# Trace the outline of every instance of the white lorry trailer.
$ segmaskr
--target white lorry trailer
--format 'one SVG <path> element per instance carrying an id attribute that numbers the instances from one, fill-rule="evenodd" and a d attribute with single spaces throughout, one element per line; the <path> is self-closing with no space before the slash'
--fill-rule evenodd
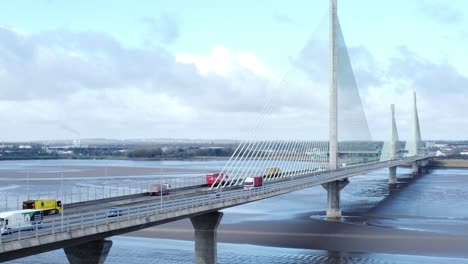
<path id="1" fill-rule="evenodd" d="M 32 230 L 36 228 L 36 225 L 42 224 L 43 216 L 44 215 L 43 210 L 26 209 L 28 210 L 22 210 L 3 212 L 0 213 L 0 235 L 5 235 L 17 232 L 21 230 L 22 231 Z"/>
<path id="2" fill-rule="evenodd" d="M 169 184 L 165 183 L 161 184 L 156 184 L 149 186 L 148 191 L 151 196 L 156 195 L 163 195 L 170 194 L 171 188 Z"/>

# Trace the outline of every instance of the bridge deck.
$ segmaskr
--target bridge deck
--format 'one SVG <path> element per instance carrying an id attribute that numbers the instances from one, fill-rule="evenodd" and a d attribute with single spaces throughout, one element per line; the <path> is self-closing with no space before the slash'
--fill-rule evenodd
<path id="1" fill-rule="evenodd" d="M 44 220 L 42 225 L 33 230 L 20 232 L 10 235 L 0 237 L 0 261 L 10 260 L 87 242 L 134 231 L 145 228 L 194 216 L 272 197 L 303 189 L 385 168 L 397 166 L 412 162 L 429 158 L 429 156 L 420 156 L 397 160 L 373 163 L 362 166 L 348 167 L 335 171 L 318 172 L 283 178 L 267 182 L 263 187 L 250 190 L 245 190 L 239 187 L 228 190 L 222 190 L 217 196 L 211 192 L 207 192 L 207 188 L 195 185 L 193 190 L 184 190 L 174 195 L 160 197 L 148 196 L 144 194 L 116 200 L 112 200 L 98 205 L 90 203 L 84 203 L 80 205 L 72 205 L 63 218 L 59 217 L 53 217 Z M 120 213 L 115 217 L 108 217 L 108 208 L 119 205 Z"/>

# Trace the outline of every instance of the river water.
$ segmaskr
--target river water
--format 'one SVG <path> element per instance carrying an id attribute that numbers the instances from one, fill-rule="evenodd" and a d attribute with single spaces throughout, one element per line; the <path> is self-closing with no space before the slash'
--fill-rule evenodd
<path id="1" fill-rule="evenodd" d="M 370 226 L 387 230 L 419 232 L 457 237 L 467 237 L 468 230 L 468 170 L 449 169 L 432 171 L 413 179 L 408 169 L 398 168 L 399 184 L 396 188 L 389 189 L 387 182 L 387 171 L 384 170 L 350 178 L 350 183 L 342 192 L 342 206 L 344 215 L 340 232 L 350 232 L 355 227 Z M 61 171 L 76 172 L 76 177 L 67 177 L 65 185 L 74 186 L 105 184 L 116 180 L 112 175 L 97 174 L 90 177 L 80 178 L 80 171 L 102 166 L 112 167 L 165 168 L 182 168 L 200 170 L 193 173 L 171 173 L 172 176 L 192 177 L 203 176 L 203 171 L 211 172 L 221 169 L 226 161 L 127 161 L 60 160 L 56 161 L 14 161 L 0 162 L 0 172 L 1 177 L 0 196 L 22 194 L 27 186 L 31 194 L 42 192 L 52 186 L 57 186 L 62 180 L 57 176 Z M 248 241 L 244 244 L 218 243 L 218 263 L 392 263 L 468 263 L 463 252 L 440 254 L 435 251 L 409 253 L 403 250 L 389 253 L 356 253 L 339 250 L 321 250 L 251 245 Z M 224 215 L 220 228 L 250 223 L 259 223 L 271 221 L 283 221 L 287 223 L 300 215 L 306 215 L 310 221 L 325 221 L 323 216 L 326 205 L 326 193 L 320 186 L 224 210 Z M 194 263 L 194 243 L 190 241 L 129 236 L 111 237 L 113 245 L 106 263 Z M 68 263 L 62 249 L 12 261 L 8 263 Z M 36 171 L 45 172 L 44 176 L 29 178 L 4 176 L 9 173 L 28 171 L 31 175 Z M 135 176 L 130 172 L 128 176 L 120 176 L 119 180 L 130 181 L 152 176 Z M 9 199 L 9 208 L 16 203 L 15 199 Z M 311 248 L 309 244 L 303 248 Z"/>

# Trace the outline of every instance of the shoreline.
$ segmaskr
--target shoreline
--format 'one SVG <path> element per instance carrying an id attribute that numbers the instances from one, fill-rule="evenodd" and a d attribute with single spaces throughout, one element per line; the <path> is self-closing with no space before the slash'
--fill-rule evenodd
<path id="1" fill-rule="evenodd" d="M 42 160 L 46 161 L 55 160 L 75 160 L 80 161 L 93 160 L 106 161 L 104 160 L 113 161 L 136 161 L 134 162 L 143 161 L 227 161 L 231 157 L 217 156 L 196 156 L 188 158 L 123 158 L 119 157 L 111 158 L 113 157 L 98 158 L 100 157 L 92 158 L 37 158 L 15 159 L 0 159 L 0 164 L 1 162 L 16 161 L 24 161 L 31 160 L 38 161 Z M 429 167 L 434 168 L 453 168 L 468 169 L 468 159 L 438 159 L 430 161 Z M 404 167 L 410 167 L 412 164 L 405 164 Z M 133 168 L 141 168 L 139 167 L 130 167 Z"/>
<path id="2" fill-rule="evenodd" d="M 32 157 L 17 158 L 0 158 L 0 162 L 3 161 L 22 161 L 33 160 L 37 161 L 44 160 L 86 160 L 95 160 L 126 161 L 198 161 L 202 160 L 203 161 L 218 160 L 222 161 L 223 160 L 229 160 L 231 156 L 196 156 L 185 158 L 168 158 L 170 157 L 164 158 L 132 158 L 117 156 L 114 157 L 110 156 L 104 157 L 40 157 L 36 158 Z"/>
<path id="3" fill-rule="evenodd" d="M 447 169 L 451 168 L 468 169 L 468 159 L 438 159 L 440 160 L 435 160 L 431 161 L 430 166 L 432 168 L 442 168 L 440 169 L 449 168 Z"/>
<path id="4" fill-rule="evenodd" d="M 125 176 L 133 177 L 144 176 L 159 175 L 163 173 L 174 173 L 203 174 L 210 173 L 210 171 L 204 169 L 186 168 L 169 168 L 147 167 L 131 167 L 105 166 L 67 165 L 58 167 L 51 165 L 49 170 L 34 171 L 34 167 L 32 167 L 27 170 L 22 171 L 14 170 L 0 170 L 0 179 L 8 179 L 12 178 L 21 179 L 26 179 L 27 177 L 35 179 L 48 178 L 55 178 L 59 179 L 63 176 L 65 178 L 85 178 L 102 177 Z M 42 169 L 47 168 L 46 166 L 41 166 Z M 169 178 L 172 175 L 168 175 Z"/>

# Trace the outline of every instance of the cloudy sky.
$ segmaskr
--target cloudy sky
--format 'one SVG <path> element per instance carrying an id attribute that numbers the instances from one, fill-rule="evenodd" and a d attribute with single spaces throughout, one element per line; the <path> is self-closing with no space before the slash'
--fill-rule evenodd
<path id="1" fill-rule="evenodd" d="M 138 1 L 138 6 L 130 1 L 20 1 L 3 2 L 0 12 L 0 121 L 2 125 L 0 141 L 14 141 L 79 138 L 167 138 L 240 139 L 255 132 L 269 102 L 276 102 L 277 111 L 273 111 L 274 127 L 267 130 L 279 137 L 302 137 L 321 140 L 326 134 L 326 94 L 313 87 L 291 87 L 287 98 L 277 91 L 304 45 L 312 38 L 322 39 L 327 36 L 326 16 L 328 11 L 328 1 L 265 1 L 210 1 L 206 0 Z M 353 1 L 341 0 L 339 4 L 340 22 L 373 139 L 387 139 L 389 132 L 389 104 L 396 103 L 399 133 L 402 140 L 409 134 L 412 90 L 417 90 L 422 135 L 423 139 L 467 139 L 468 122 L 465 117 L 468 89 L 468 5 L 467 1 L 421 0 L 357 0 Z M 271 101 L 272 94 L 280 95 L 281 100 Z"/>

